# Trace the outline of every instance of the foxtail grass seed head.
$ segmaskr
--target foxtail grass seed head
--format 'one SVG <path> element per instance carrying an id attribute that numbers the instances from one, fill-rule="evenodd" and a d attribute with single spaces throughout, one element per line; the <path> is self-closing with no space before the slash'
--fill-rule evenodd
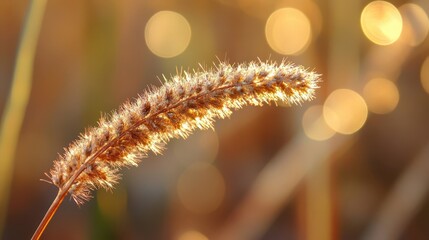
<path id="1" fill-rule="evenodd" d="M 212 128 L 214 119 L 228 117 L 234 110 L 246 105 L 254 105 L 258 106 L 275 101 L 282 101 L 288 104 L 294 104 L 313 99 L 315 91 L 320 81 L 319 75 L 300 66 L 295 66 L 284 61 L 279 64 L 259 61 L 246 64 L 232 65 L 221 62 L 214 69 L 197 71 L 192 73 L 184 72 L 164 83 L 161 87 L 148 90 L 131 102 L 126 102 L 116 111 L 100 119 L 97 126 L 86 130 L 78 139 L 67 147 L 64 154 L 54 161 L 53 167 L 47 175 L 51 183 L 55 185 L 61 190 L 65 190 L 69 192 L 77 204 L 81 204 L 91 198 L 91 191 L 98 188 L 111 189 L 120 178 L 119 170 L 123 167 L 137 166 L 140 160 L 151 151 L 158 154 L 162 151 L 164 145 L 169 139 L 179 137 L 186 138 L 195 128 L 203 129 Z"/>

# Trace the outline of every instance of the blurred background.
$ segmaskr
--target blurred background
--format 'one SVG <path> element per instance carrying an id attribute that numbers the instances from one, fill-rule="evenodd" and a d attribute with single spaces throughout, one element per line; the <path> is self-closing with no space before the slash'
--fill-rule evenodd
<path id="1" fill-rule="evenodd" d="M 237 63 L 261 60 L 280 61 L 286 59 L 321 73 L 324 79 L 316 99 L 300 106 L 281 106 L 247 107 L 234 113 L 230 119 L 216 121 L 215 130 L 197 131 L 186 140 L 171 140 L 162 156 L 151 155 L 136 168 L 124 169 L 122 180 L 112 192 L 96 191 L 91 201 L 79 207 L 67 196 L 45 232 L 42 239 L 176 239 L 180 240 L 243 239 L 427 239 L 429 235 L 429 88 L 429 19 L 429 1 L 259 0 L 126 0 L 24 1 L 0 1 L 0 112 L 2 119 L 0 162 L 0 239 L 29 239 L 57 193 L 55 187 L 39 180 L 48 172 L 58 154 L 87 127 L 95 125 L 102 112 L 108 113 L 125 101 L 135 97 L 150 85 L 160 86 L 163 74 L 168 78 L 179 70 L 199 69 L 198 64 L 209 67 L 221 60 Z"/>

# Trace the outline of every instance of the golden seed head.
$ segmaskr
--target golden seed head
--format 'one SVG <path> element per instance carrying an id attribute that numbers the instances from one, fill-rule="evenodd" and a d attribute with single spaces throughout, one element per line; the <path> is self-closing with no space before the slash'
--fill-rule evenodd
<path id="1" fill-rule="evenodd" d="M 136 166 L 143 157 L 150 151 L 157 154 L 161 152 L 165 143 L 173 137 L 180 137 L 185 138 L 196 128 L 203 129 L 212 128 L 214 119 L 228 117 L 235 110 L 247 105 L 260 105 L 276 101 L 283 101 L 289 104 L 295 104 L 312 99 L 320 81 L 319 75 L 303 68 L 283 61 L 279 64 L 259 61 L 246 64 L 232 65 L 220 62 L 214 69 L 199 71 L 193 73 L 185 72 L 173 77 L 162 86 L 148 90 L 133 102 L 127 102 L 117 111 L 100 119 L 97 127 L 90 128 L 66 149 L 64 154 L 55 161 L 49 175 L 50 181 L 59 188 L 67 190 L 79 205 L 90 198 L 91 190 L 102 187 L 110 190 L 120 177 L 119 169 L 126 166 Z"/>

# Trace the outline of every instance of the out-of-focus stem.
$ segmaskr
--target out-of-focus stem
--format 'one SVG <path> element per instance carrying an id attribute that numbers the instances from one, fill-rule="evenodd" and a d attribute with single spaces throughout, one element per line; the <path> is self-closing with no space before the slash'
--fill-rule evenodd
<path id="1" fill-rule="evenodd" d="M 308 139 L 302 133 L 295 136 L 291 143 L 286 145 L 261 171 L 252 186 L 249 192 L 230 218 L 218 231 L 214 239 L 225 240 L 233 239 L 237 240 L 260 239 L 277 216 L 280 211 L 286 204 L 297 187 L 308 175 L 314 168 L 324 161 L 329 161 L 334 153 L 339 154 L 348 149 L 355 141 L 355 137 L 336 136 L 326 141 L 318 142 Z"/>
<path id="2" fill-rule="evenodd" d="M 421 151 L 421 152 L 410 164 L 404 171 L 397 181 L 385 200 L 380 205 L 380 210 L 376 213 L 372 223 L 363 237 L 364 240 L 388 240 L 401 239 L 404 230 L 409 223 L 416 214 L 421 206 L 429 191 L 429 177 L 428 173 L 429 169 L 429 142 Z"/>
<path id="3" fill-rule="evenodd" d="M 0 199 L 0 236 L 2 236 L 7 212 L 8 198 L 10 189 L 10 185 L 13 169 L 13 161 L 17 144 L 31 89 L 32 78 L 34 58 L 39 34 L 47 0 L 34 0 L 30 1 L 21 35 L 17 53 L 10 93 L 6 103 L 5 109 L 1 119 L 0 138 L 0 196 L 2 196 Z"/>

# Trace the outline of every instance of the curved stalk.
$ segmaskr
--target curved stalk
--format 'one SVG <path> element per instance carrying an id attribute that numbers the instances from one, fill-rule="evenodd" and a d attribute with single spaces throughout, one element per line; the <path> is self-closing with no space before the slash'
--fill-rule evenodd
<path id="1" fill-rule="evenodd" d="M 180 75 L 167 82 L 160 88 L 153 88 L 147 91 L 133 102 L 127 102 L 117 111 L 108 116 L 102 117 L 97 126 L 89 129 L 65 149 L 65 153 L 54 161 L 54 165 L 47 177 L 48 181 L 59 188 L 58 194 L 36 231 L 32 239 L 39 239 L 44 230 L 66 195 L 70 193 L 78 205 L 82 204 L 91 198 L 91 191 L 98 188 L 111 189 L 120 178 L 119 171 L 122 167 L 137 166 L 140 160 L 149 151 L 160 153 L 162 149 L 162 145 L 172 138 L 187 137 L 193 130 L 212 128 L 215 119 L 228 117 L 235 110 L 247 105 L 254 105 L 258 106 L 275 101 L 282 100 L 289 104 L 311 100 L 320 80 L 318 74 L 306 71 L 303 67 L 297 67 L 284 61 L 280 64 L 259 61 L 235 66 L 224 63 L 220 63 L 215 70 L 205 70 L 191 74 L 184 72 L 184 78 Z"/>

